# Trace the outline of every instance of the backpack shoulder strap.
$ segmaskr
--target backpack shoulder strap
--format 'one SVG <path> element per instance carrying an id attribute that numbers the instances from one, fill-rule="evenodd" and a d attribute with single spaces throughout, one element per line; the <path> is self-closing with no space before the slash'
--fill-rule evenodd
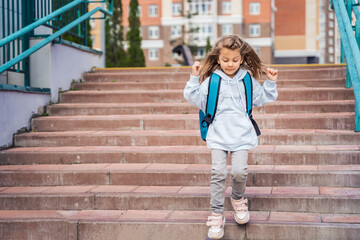
<path id="1" fill-rule="evenodd" d="M 256 122 L 253 118 L 252 113 L 253 101 L 253 86 L 251 77 L 249 73 L 247 73 L 244 78 L 243 81 L 245 89 L 246 101 L 246 108 L 247 112 L 256 132 L 257 136 L 261 136 L 261 132 Z"/>
<path id="2" fill-rule="evenodd" d="M 206 113 L 205 120 L 208 124 L 212 123 L 212 119 L 213 120 L 216 113 L 216 110 L 218 101 L 219 91 L 221 83 L 221 77 L 218 75 L 214 73 L 212 73 L 212 74 L 209 81 L 208 92 L 207 102 L 206 109 Z"/>
<path id="3" fill-rule="evenodd" d="M 251 77 L 249 73 L 247 73 L 244 78 L 243 81 L 245 89 L 246 101 L 246 109 L 249 116 L 252 116 L 252 100 L 253 86 Z"/>

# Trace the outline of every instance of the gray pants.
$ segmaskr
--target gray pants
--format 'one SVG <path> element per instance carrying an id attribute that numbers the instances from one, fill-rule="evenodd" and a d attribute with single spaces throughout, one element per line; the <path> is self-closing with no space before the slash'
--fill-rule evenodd
<path id="1" fill-rule="evenodd" d="M 212 160 L 212 168 L 210 188 L 211 194 L 211 199 L 210 201 L 212 212 L 217 213 L 223 213 L 224 209 L 225 193 L 225 180 L 227 176 L 227 156 L 228 152 L 223 150 L 213 149 L 211 150 Z M 232 198 L 237 200 L 243 197 L 245 192 L 247 176 L 247 170 L 248 166 L 247 162 L 248 158 L 248 150 L 238 150 L 240 151 L 231 152 L 231 160 L 232 166 L 231 171 L 233 183 L 232 190 Z"/>

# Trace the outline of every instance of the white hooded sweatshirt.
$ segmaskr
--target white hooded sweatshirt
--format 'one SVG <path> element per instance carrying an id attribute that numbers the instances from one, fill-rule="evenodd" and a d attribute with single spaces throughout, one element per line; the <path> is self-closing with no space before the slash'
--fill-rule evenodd
<path id="1" fill-rule="evenodd" d="M 246 105 L 245 88 L 242 81 L 247 72 L 245 69 L 240 68 L 237 74 L 232 79 L 219 69 L 214 72 L 222 78 L 221 82 L 216 113 L 213 121 L 209 127 L 206 140 L 208 148 L 215 149 L 219 149 L 228 151 L 247 150 L 254 148 L 258 145 L 258 139 L 254 128 L 246 111 Z M 209 76 L 200 86 L 199 81 L 199 77 L 195 77 L 191 75 L 184 90 L 184 98 L 191 104 L 202 110 L 205 113 L 208 92 Z M 265 105 L 265 103 L 275 101 L 278 95 L 275 81 L 266 80 L 262 87 L 259 82 L 252 78 L 253 88 L 253 107 Z"/>

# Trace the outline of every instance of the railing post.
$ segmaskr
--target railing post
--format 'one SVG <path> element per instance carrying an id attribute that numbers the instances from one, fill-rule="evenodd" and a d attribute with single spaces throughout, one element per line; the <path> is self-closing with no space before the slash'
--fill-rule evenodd
<path id="1" fill-rule="evenodd" d="M 355 26 L 355 36 L 357 43 L 359 47 L 360 50 L 360 19 L 358 19 L 357 21 L 356 19 Z"/>
<path id="2" fill-rule="evenodd" d="M 85 21 L 81 23 L 83 36 L 83 44 L 84 46 L 88 46 L 87 33 L 87 21 Z M 85 14 L 87 11 L 87 3 L 81 3 L 81 15 Z"/>
<path id="3" fill-rule="evenodd" d="M 359 117 L 360 111 L 360 106 L 358 106 L 359 102 L 360 101 L 355 101 L 355 126 L 358 126 L 358 128 L 354 130 L 359 130 L 360 122 L 360 115 Z M 355 37 L 360 50 L 360 19 L 357 19 L 355 23 Z"/>
<path id="4" fill-rule="evenodd" d="M 360 110 L 359 101 L 355 101 L 355 131 L 359 131 L 360 121 Z M 355 35 L 356 41 L 358 45 L 358 46 L 360 50 L 360 19 L 356 19 L 355 26 Z M 353 2 L 352 0 L 351 2 Z"/>
<path id="5" fill-rule="evenodd" d="M 341 35 L 340 37 L 341 45 L 340 43 L 341 47 L 341 51 L 340 55 L 341 53 L 340 58 L 340 63 L 345 63 L 344 50 L 343 44 L 342 41 L 341 37 L 342 39 Z"/>
<path id="6" fill-rule="evenodd" d="M 35 16 L 35 0 L 22 0 L 22 28 L 34 22 Z M 24 79 L 24 85 L 25 87 L 30 86 L 30 64 L 29 57 L 28 57 L 23 60 L 22 65 L 23 63 Z M 22 38 L 22 52 L 26 51 L 30 46 L 30 37 L 34 35 L 34 31 L 33 30 L 25 34 Z"/>
<path id="7" fill-rule="evenodd" d="M 352 20 L 352 0 L 346 0 L 345 6 L 346 4 L 347 13 L 351 24 Z M 349 71 L 349 69 L 347 66 L 346 75 L 347 75 L 346 80 L 346 88 L 351 88 L 351 79 Z"/>

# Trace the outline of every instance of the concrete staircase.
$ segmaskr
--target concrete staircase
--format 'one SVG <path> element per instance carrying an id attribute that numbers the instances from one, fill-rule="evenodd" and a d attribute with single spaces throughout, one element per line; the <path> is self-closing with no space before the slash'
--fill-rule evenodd
<path id="1" fill-rule="evenodd" d="M 15 148 L 0 152 L 0 239 L 77 239 L 81 240 L 128 239 L 193 239 L 206 239 L 207 231 L 205 224 L 209 212 L 210 153 L 199 135 L 197 110 L 183 100 L 183 89 L 190 73 L 190 68 L 172 69 L 154 69 L 118 70 L 101 70 L 83 75 L 84 83 L 73 83 L 72 90 L 61 94 L 60 104 L 51 105 L 47 109 L 49 116 L 32 119 L 33 132 L 15 135 Z M 252 221 L 245 226 L 239 226 L 234 222 L 229 196 L 231 191 L 230 176 L 227 189 L 225 239 L 358 239 L 360 232 L 360 134 L 354 132 L 354 98 L 352 89 L 345 89 L 345 66 L 299 66 L 295 67 L 280 67 L 278 86 L 279 96 L 277 102 L 255 109 L 254 115 L 263 132 L 259 140 L 261 145 L 249 153 L 248 195 Z"/>

